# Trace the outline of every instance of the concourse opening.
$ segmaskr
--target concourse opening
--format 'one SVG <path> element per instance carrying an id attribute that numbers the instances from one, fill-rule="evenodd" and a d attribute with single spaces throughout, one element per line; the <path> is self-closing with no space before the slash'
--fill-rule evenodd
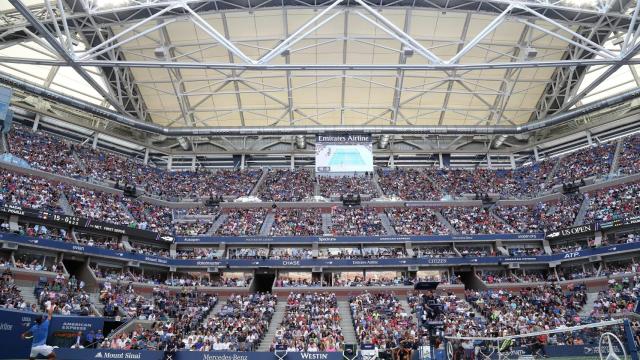
<path id="1" fill-rule="evenodd" d="M 254 279 L 253 284 L 253 292 L 266 292 L 271 293 L 276 277 L 275 271 L 271 269 L 265 268 L 261 268 L 256 270 Z"/>

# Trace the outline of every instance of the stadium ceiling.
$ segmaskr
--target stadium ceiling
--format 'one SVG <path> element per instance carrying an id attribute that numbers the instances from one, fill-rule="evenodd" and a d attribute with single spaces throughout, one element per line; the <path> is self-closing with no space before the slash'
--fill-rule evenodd
<path id="1" fill-rule="evenodd" d="M 267 129 L 271 132 L 287 129 L 354 129 L 377 126 L 381 129 L 412 129 L 450 129 L 449 136 L 438 136 L 438 140 L 459 147 L 479 140 L 470 133 L 456 133 L 456 129 L 480 127 L 502 128 L 537 127 L 538 122 L 617 94 L 628 93 L 639 88 L 640 43 L 639 2 L 628 0 L 507 1 L 503 0 L 278 0 L 10 0 L 0 4 L 0 76 L 22 79 L 30 84 L 111 109 L 115 113 L 137 123 L 165 129 Z M 191 149 L 199 143 L 214 144 L 208 135 L 175 139 L 154 138 L 159 147 Z M 501 148 L 507 139 L 487 131 L 480 148 Z M 120 124 L 106 121 L 104 132 L 127 137 Z M 527 145 L 530 136 L 512 136 L 506 145 Z M 147 131 L 127 133 L 137 143 L 147 144 L 152 140 L 140 138 Z M 424 150 L 428 141 L 424 136 L 411 140 Z M 87 127 L 96 128 L 94 115 Z"/>

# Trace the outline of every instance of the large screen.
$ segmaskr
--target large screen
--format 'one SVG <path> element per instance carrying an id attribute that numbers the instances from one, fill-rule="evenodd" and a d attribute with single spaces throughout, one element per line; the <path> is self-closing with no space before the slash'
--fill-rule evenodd
<path id="1" fill-rule="evenodd" d="M 316 139 L 316 173 L 334 173 L 373 172 L 373 159 L 371 135 L 360 135 L 346 134 L 344 135 L 318 135 Z"/>

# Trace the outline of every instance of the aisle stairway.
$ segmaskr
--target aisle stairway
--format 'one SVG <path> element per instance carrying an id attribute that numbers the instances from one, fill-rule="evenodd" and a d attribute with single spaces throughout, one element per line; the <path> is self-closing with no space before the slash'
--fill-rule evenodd
<path id="1" fill-rule="evenodd" d="M 207 230 L 207 235 L 211 235 L 215 234 L 215 233 L 226 220 L 228 216 L 227 214 L 222 213 L 217 217 L 208 231 Z"/>
<path id="2" fill-rule="evenodd" d="M 340 326 L 342 330 L 343 335 L 345 344 L 356 344 L 356 336 L 353 321 L 349 304 L 348 300 L 338 300 L 337 304 L 339 313 L 341 318 L 340 322 Z"/>
<path id="3" fill-rule="evenodd" d="M 271 231 L 271 229 L 275 220 L 275 216 L 273 212 L 269 212 L 266 216 L 262 224 L 259 234 L 263 236 L 269 236 Z"/>
<path id="4" fill-rule="evenodd" d="M 61 193 L 58 202 L 58 204 L 63 211 L 64 214 L 73 216 L 74 214 L 73 210 L 67 199 L 66 195 L 63 194 L 65 193 Z"/>
<path id="5" fill-rule="evenodd" d="M 331 232 L 332 221 L 331 214 L 329 213 L 323 213 L 321 214 L 322 222 L 322 229 L 324 234 L 330 234 Z"/>
<path id="6" fill-rule="evenodd" d="M 378 215 L 379 218 L 383 227 L 384 228 L 387 235 L 396 235 L 395 229 L 393 227 L 390 222 L 389 218 L 388 218 L 386 213 L 382 212 L 381 211 Z"/>
<path id="7" fill-rule="evenodd" d="M 26 303 L 30 305 L 32 304 L 36 304 L 37 300 L 34 293 L 34 287 L 32 286 L 17 286 L 22 296 Z"/>
<path id="8" fill-rule="evenodd" d="M 262 185 L 262 184 L 266 178 L 268 171 L 269 170 L 263 170 L 262 174 L 260 178 L 256 183 L 249 195 L 252 196 L 257 196 L 259 190 Z"/>
<path id="9" fill-rule="evenodd" d="M 455 229 L 449 222 L 441 213 L 440 211 L 434 210 L 433 212 L 440 223 L 444 225 L 449 230 L 451 234 L 457 234 L 457 232 Z"/>
<path id="10" fill-rule="evenodd" d="M 614 153 L 614 156 L 611 165 L 609 174 L 615 174 L 617 171 L 619 167 L 619 159 L 621 155 L 624 141 L 623 139 L 618 139 L 616 145 Z"/>
<path id="11" fill-rule="evenodd" d="M 261 342 L 259 346 L 257 351 L 262 352 L 268 352 L 271 344 L 272 344 L 275 337 L 275 334 L 278 328 L 281 324 L 285 314 L 286 308 L 286 298 L 284 299 L 279 299 L 274 311 L 274 314 L 269 325 L 267 332 Z"/>
<path id="12" fill-rule="evenodd" d="M 415 313 L 405 297 L 400 297 L 399 302 L 405 313 L 410 314 L 411 314 L 415 323 L 418 324 L 420 323 L 417 313 Z"/>
<path id="13" fill-rule="evenodd" d="M 574 221 L 573 226 L 577 226 L 582 224 L 584 220 L 585 216 L 590 204 L 590 198 L 587 196 L 583 196 L 583 200 L 580 208 L 576 217 Z"/>

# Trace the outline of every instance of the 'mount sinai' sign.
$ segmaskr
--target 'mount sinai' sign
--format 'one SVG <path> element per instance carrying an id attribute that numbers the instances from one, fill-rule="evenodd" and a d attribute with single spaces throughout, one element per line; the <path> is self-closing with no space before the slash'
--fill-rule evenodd
<path id="1" fill-rule="evenodd" d="M 316 140 L 317 142 L 332 143 L 371 143 L 372 139 L 370 134 L 334 134 L 330 135 L 317 135 Z"/>

